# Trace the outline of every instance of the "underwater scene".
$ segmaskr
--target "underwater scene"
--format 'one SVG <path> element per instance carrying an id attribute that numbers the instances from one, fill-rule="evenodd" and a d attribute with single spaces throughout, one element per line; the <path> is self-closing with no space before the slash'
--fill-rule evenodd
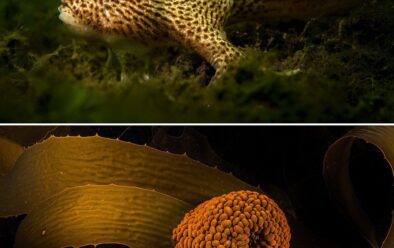
<path id="1" fill-rule="evenodd" d="M 218 1 L 198 0 L 194 1 L 68 0 L 1 0 L 0 5 L 0 121 L 8 123 L 56 123 L 108 123 L 149 123 L 200 122 L 240 123 L 349 122 L 391 122 L 394 118 L 394 5 L 392 0 L 302 1 Z"/>
<path id="2" fill-rule="evenodd" d="M 161 248 L 223 247 L 240 248 L 337 248 L 341 247 L 376 248 L 394 248 L 394 219 L 392 215 L 394 208 L 393 174 L 394 154 L 394 127 L 160 127 L 83 126 L 41 127 L 1 126 L 0 131 L 0 248 L 106 247 Z"/>

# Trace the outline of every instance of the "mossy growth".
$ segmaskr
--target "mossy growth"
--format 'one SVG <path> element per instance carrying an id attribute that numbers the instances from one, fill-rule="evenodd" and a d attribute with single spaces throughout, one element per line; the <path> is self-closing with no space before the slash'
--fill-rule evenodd
<path id="1" fill-rule="evenodd" d="M 0 121 L 5 122 L 274 122 L 383 122 L 392 121 L 394 117 L 394 31 L 394 6 L 391 0 L 368 2 L 345 16 L 320 17 L 304 22 L 289 20 L 271 21 L 261 25 L 243 24 L 228 28 L 229 37 L 236 44 L 244 48 L 247 54 L 244 59 L 232 65 L 227 74 L 211 88 L 206 86 L 213 71 L 199 56 L 179 48 L 155 49 L 142 58 L 128 53 L 120 60 L 128 75 L 127 80 L 120 81 L 120 66 L 114 62 L 110 67 L 106 62 L 110 53 L 104 45 L 76 39 L 57 18 L 58 1 L 43 0 L 38 3 L 25 0 L 17 1 L 8 0 L 0 3 Z"/>

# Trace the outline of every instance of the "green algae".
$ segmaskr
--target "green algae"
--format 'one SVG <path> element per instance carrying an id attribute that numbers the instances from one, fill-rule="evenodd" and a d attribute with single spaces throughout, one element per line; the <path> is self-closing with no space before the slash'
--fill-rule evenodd
<path id="1" fill-rule="evenodd" d="M 57 18 L 57 1 L 44 0 L 38 4 L 27 0 L 15 1 L 7 0 L 0 4 L 0 122 L 275 122 L 386 122 L 394 120 L 394 32 L 394 19 L 390 17 L 394 11 L 394 6 L 391 1 L 371 2 L 345 16 L 337 17 L 319 17 L 307 22 L 289 21 L 283 20 L 262 25 L 242 24 L 228 28 L 230 40 L 247 51 L 244 59 L 232 65 L 227 74 L 213 87 L 205 87 L 213 71 L 199 56 L 179 48 L 154 49 L 145 57 L 136 57 L 129 54 L 121 60 L 128 75 L 127 80 L 120 82 L 120 66 L 116 63 L 106 67 L 108 51 L 104 45 L 75 39 Z"/>

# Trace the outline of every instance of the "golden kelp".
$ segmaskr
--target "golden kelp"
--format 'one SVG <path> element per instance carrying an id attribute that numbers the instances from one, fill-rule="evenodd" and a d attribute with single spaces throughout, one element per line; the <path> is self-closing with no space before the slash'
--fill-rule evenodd
<path id="1" fill-rule="evenodd" d="M 95 136 L 84 138 L 79 137 L 51 138 L 26 150 L 16 163 L 14 169 L 5 179 L 0 191 L 0 202 L 5 202 L 0 207 L 0 216 L 13 216 L 28 213 L 37 205 L 51 196 L 67 188 L 90 184 L 97 185 L 104 185 L 113 184 L 127 186 L 135 186 L 147 189 L 153 189 L 172 196 L 194 205 L 215 196 L 236 190 L 246 189 L 255 190 L 255 188 L 228 174 L 202 164 L 185 156 L 167 153 L 148 147 Z"/>
<path id="2" fill-rule="evenodd" d="M 393 217 L 391 227 L 387 234 L 383 244 L 379 244 L 376 235 L 375 228 L 367 214 L 362 208 L 354 192 L 349 173 L 349 162 L 352 145 L 358 138 L 372 144 L 378 148 L 384 156 L 386 160 L 391 168 L 391 172 L 394 173 L 393 167 L 394 165 L 394 127 L 363 127 L 352 130 L 330 147 L 326 154 L 324 162 L 324 177 L 332 198 L 336 201 L 340 209 L 346 216 L 357 228 L 367 241 L 375 248 L 381 247 L 386 248 L 394 247 L 394 215 Z"/>
<path id="3" fill-rule="evenodd" d="M 136 248 L 145 248 L 149 247 L 162 248 L 171 247 L 171 231 L 178 223 L 186 212 L 192 208 L 189 204 L 164 194 L 149 190 L 134 187 L 114 186 L 116 185 L 96 186 L 90 185 L 67 189 L 42 202 L 30 212 L 19 228 L 17 233 L 15 247 L 20 248 L 29 247 L 33 248 L 52 247 L 79 247 L 87 245 L 108 244 L 121 244 Z"/>
<path id="4" fill-rule="evenodd" d="M 22 153 L 24 149 L 19 145 L 7 139 L 3 138 L 0 137 L 0 176 L 4 175 L 11 171 L 17 159 Z"/>

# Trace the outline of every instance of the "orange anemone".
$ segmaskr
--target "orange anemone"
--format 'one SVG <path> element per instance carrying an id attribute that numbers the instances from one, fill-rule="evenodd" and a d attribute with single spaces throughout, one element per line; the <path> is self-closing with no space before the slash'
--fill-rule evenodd
<path id="1" fill-rule="evenodd" d="M 290 243 L 291 235 L 289 226 L 285 215 L 276 203 L 266 195 L 250 191 L 239 191 L 216 197 L 199 205 L 199 206 L 187 214 L 177 228 L 174 229 L 172 237 L 176 248 L 208 247 L 228 248 L 271 247 L 286 248 L 290 247 Z"/>

